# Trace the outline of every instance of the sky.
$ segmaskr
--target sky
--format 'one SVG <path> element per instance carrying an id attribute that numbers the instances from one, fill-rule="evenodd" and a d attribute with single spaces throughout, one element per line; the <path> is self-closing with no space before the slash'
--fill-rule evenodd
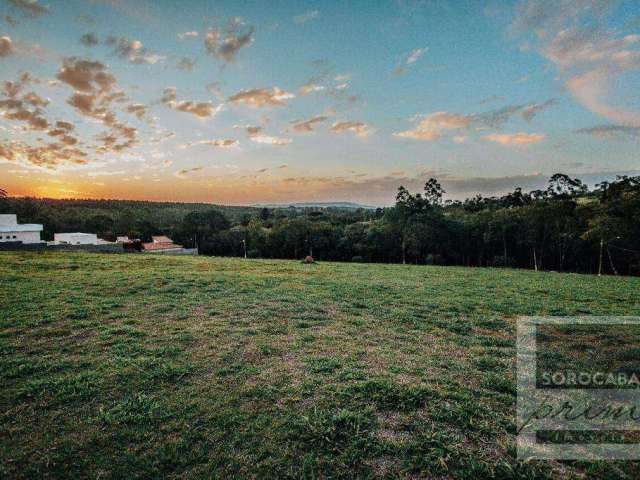
<path id="1" fill-rule="evenodd" d="M 636 0 L 538 0 L 508 1 L 442 0 L 336 1 L 0 0 L 0 186 L 12 195 L 63 198 L 108 198 L 234 204 L 345 201 L 374 205 L 391 205 L 399 184 L 418 191 L 429 177 L 439 178 L 450 198 L 502 194 L 518 186 L 539 189 L 553 172 L 569 173 L 591 184 L 623 174 L 640 174 L 640 3 Z"/>

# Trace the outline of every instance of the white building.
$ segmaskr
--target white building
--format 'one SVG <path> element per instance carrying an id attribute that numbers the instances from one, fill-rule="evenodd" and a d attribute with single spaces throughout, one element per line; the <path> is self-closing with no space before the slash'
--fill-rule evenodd
<path id="1" fill-rule="evenodd" d="M 41 224 L 17 224 L 17 216 L 14 214 L 2 214 L 0 217 L 0 242 L 21 242 L 25 244 L 41 243 L 41 238 L 40 237 L 43 227 Z"/>
<path id="2" fill-rule="evenodd" d="M 99 245 L 99 240 L 96 234 L 86 233 L 81 233 L 77 232 L 75 233 L 54 233 L 54 244 L 58 245 L 62 244 L 75 245 Z"/>

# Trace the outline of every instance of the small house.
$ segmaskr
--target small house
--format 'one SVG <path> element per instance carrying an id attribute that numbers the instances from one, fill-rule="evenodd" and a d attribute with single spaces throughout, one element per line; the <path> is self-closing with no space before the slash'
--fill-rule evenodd
<path id="1" fill-rule="evenodd" d="M 41 233 L 43 229 L 43 225 L 39 224 L 18 224 L 17 219 L 17 215 L 13 214 L 2 214 L 0 217 L 0 242 L 4 243 L 9 242 L 20 242 L 24 244 L 30 244 L 41 243 Z"/>
<path id="2" fill-rule="evenodd" d="M 146 243 L 143 244 L 144 251 L 155 253 L 179 252 L 183 251 L 183 246 L 174 243 L 169 237 L 165 236 L 152 236 L 152 242 Z"/>
<path id="3" fill-rule="evenodd" d="M 85 233 L 76 232 L 72 233 L 55 233 L 54 238 L 53 245 L 100 245 L 110 243 L 104 240 L 98 238 L 96 234 L 90 233 Z"/>

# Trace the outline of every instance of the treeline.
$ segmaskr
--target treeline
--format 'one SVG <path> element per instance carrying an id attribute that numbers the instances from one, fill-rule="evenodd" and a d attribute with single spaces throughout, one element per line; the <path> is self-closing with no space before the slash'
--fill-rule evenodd
<path id="1" fill-rule="evenodd" d="M 150 202 L 152 201 L 51 199 L 43 198 L 20 198 L 8 197 L 3 199 L 0 192 L 0 213 L 16 213 L 20 223 L 36 223 L 44 225 L 43 240 L 53 240 L 54 233 L 71 232 L 84 232 L 97 233 L 102 239 L 113 240 L 120 235 L 128 235 L 132 238 L 139 238 L 148 241 L 152 235 L 165 234 L 175 231 L 186 215 L 192 212 L 205 212 L 214 208 L 222 213 L 233 222 L 239 222 L 245 216 L 255 214 L 259 209 L 248 207 L 236 207 L 218 206 L 202 203 Z"/>
<path id="2" fill-rule="evenodd" d="M 374 210 L 363 209 L 353 210 L 334 208 L 274 209 L 242 207 L 214 207 L 204 204 L 195 207 L 187 204 L 132 203 L 127 208 L 115 201 L 112 209 L 98 201 L 91 206 L 76 207 L 73 225 L 67 224 L 69 205 L 61 208 L 52 200 L 6 199 L 4 210 L 11 209 L 25 222 L 54 223 L 56 231 L 92 231 L 107 239 L 124 234 L 145 240 L 154 234 L 166 234 L 187 247 L 199 246 L 201 254 L 298 259 L 310 254 L 317 260 L 509 267 L 575 272 L 640 275 L 640 177 L 618 177 L 617 181 L 601 183 L 591 190 L 579 180 L 563 174 L 552 175 L 547 189 L 524 192 L 519 188 L 501 197 L 477 197 L 461 201 L 443 201 L 444 190 L 434 178 L 427 181 L 423 192 L 413 194 L 400 186 L 394 207 Z"/>

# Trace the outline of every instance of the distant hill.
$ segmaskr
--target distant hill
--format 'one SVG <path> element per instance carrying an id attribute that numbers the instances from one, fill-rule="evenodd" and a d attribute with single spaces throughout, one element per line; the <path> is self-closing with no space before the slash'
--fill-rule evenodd
<path id="1" fill-rule="evenodd" d="M 256 204 L 255 207 L 279 209 L 277 208 L 298 208 L 302 209 L 307 208 L 333 208 L 350 209 L 354 210 L 359 209 L 376 209 L 376 206 L 365 205 L 352 202 L 295 202 L 293 203 L 269 204 Z"/>

